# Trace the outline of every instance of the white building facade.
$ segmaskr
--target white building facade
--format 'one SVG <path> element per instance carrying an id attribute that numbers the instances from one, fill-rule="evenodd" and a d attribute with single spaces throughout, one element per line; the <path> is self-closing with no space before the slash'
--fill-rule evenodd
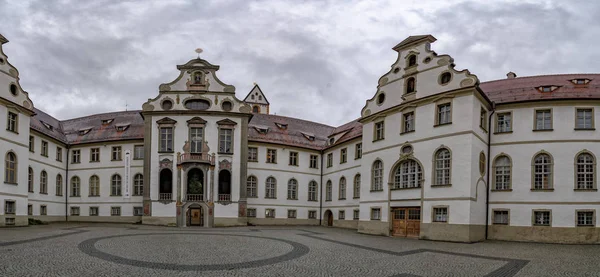
<path id="1" fill-rule="evenodd" d="M 0 188 L 0 226 L 24 226 L 31 220 L 54 221 L 135 222 L 145 224 L 176 226 L 323 225 L 354 229 L 362 233 L 449 241 L 472 242 L 488 239 L 569 243 L 600 243 L 600 229 L 596 225 L 599 205 L 597 186 L 597 146 L 595 123 L 600 87 L 594 83 L 599 74 L 579 74 L 518 77 L 511 71 L 507 79 L 481 83 L 478 78 L 467 70 L 457 71 L 452 57 L 435 53 L 430 47 L 436 39 L 429 35 L 409 37 L 394 47 L 399 56 L 388 72 L 379 79 L 376 92 L 360 112 L 360 118 L 338 127 L 269 114 L 269 100 L 257 84 L 243 100 L 237 99 L 235 88 L 217 78 L 218 66 L 199 58 L 178 66 L 179 75 L 171 82 L 160 85 L 158 93 L 138 110 L 100 114 L 60 121 L 37 109 L 19 84 L 19 72 L 8 61 L 1 48 L 8 40 L 0 34 L 0 111 L 6 117 L 0 130 L 0 151 L 4 159 Z"/>

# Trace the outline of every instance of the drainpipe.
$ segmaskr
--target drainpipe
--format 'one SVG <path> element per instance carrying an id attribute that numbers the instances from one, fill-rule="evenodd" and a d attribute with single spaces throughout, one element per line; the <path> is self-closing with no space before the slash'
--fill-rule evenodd
<path id="1" fill-rule="evenodd" d="M 319 211 L 319 226 L 323 225 L 322 224 L 322 207 L 323 189 L 322 183 L 323 181 L 323 157 L 324 151 L 322 151 L 320 157 L 321 155 L 320 172 L 320 192 Z"/>
<path id="2" fill-rule="evenodd" d="M 69 145 L 66 145 L 66 153 L 67 155 L 65 161 L 66 159 L 66 167 L 64 184 L 65 198 L 65 221 L 68 222 L 68 187 L 69 181 L 68 183 L 69 178 L 68 177 L 69 169 L 69 165 L 70 149 Z"/>
<path id="3" fill-rule="evenodd" d="M 488 234 L 489 224 L 488 225 L 489 217 L 489 198 L 490 188 L 489 183 L 490 179 L 491 167 L 490 160 L 491 162 L 491 145 L 492 121 L 492 117 L 495 112 L 495 102 L 492 102 L 492 110 L 489 116 L 488 121 L 488 128 L 487 157 L 487 165 L 486 188 L 486 206 L 485 235 L 485 240 L 489 239 L 488 238 Z"/>

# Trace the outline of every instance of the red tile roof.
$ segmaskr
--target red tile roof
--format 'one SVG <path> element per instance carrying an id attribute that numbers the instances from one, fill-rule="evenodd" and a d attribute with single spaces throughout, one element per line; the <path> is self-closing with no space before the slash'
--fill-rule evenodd
<path id="1" fill-rule="evenodd" d="M 486 82 L 481 83 L 479 86 L 491 101 L 501 104 L 518 102 L 569 99 L 600 99 L 600 74 L 559 74 L 557 75 L 543 75 L 537 76 L 519 77 L 511 79 L 504 79 Z M 550 92 L 541 92 L 536 88 L 541 86 L 558 86 L 558 88 Z M 585 85 L 576 85 L 571 82 L 574 79 L 588 79 L 592 81 Z"/>

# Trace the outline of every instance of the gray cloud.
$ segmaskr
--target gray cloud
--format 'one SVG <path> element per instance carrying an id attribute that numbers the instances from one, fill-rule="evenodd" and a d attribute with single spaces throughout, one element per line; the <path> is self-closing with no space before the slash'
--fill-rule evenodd
<path id="1" fill-rule="evenodd" d="M 198 47 L 204 48 L 203 58 L 222 67 L 218 74 L 224 82 L 237 86 L 237 98 L 243 98 L 257 81 L 271 102 L 271 111 L 278 114 L 311 120 L 336 126 L 357 118 L 366 100 L 374 95 L 378 78 L 388 71 L 396 56 L 391 47 L 409 35 L 431 33 L 439 39 L 432 47 L 435 51 L 453 56 L 458 69 L 467 68 L 483 81 L 504 78 L 506 72 L 513 71 L 520 76 L 545 74 L 596 71 L 600 54 L 595 50 L 600 32 L 600 21 L 595 15 L 600 12 L 600 4 L 590 1 L 492 1 L 374 1 L 296 2 L 271 0 L 267 1 L 111 1 L 0 1 L 0 30 L 11 42 L 5 46 L 5 52 L 21 74 L 21 84 L 29 93 L 37 107 L 61 119 L 124 109 L 127 102 L 129 109 L 140 109 L 143 102 L 156 96 L 158 85 L 173 80 L 177 75 L 176 65 L 185 63 L 195 55 L 193 50 Z"/>

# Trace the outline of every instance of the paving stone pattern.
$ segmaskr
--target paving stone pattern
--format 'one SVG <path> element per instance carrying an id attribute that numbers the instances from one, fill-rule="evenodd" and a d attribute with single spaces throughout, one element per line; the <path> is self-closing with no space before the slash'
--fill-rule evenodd
<path id="1" fill-rule="evenodd" d="M 202 228 L 175 228 L 134 225 L 104 224 L 54 224 L 50 225 L 0 229 L 0 276 L 247 276 L 472 276 L 600 276 L 600 245 L 560 245 L 490 241 L 472 244 L 449 243 L 365 235 L 359 234 L 352 230 L 320 227 L 284 227 Z"/>

